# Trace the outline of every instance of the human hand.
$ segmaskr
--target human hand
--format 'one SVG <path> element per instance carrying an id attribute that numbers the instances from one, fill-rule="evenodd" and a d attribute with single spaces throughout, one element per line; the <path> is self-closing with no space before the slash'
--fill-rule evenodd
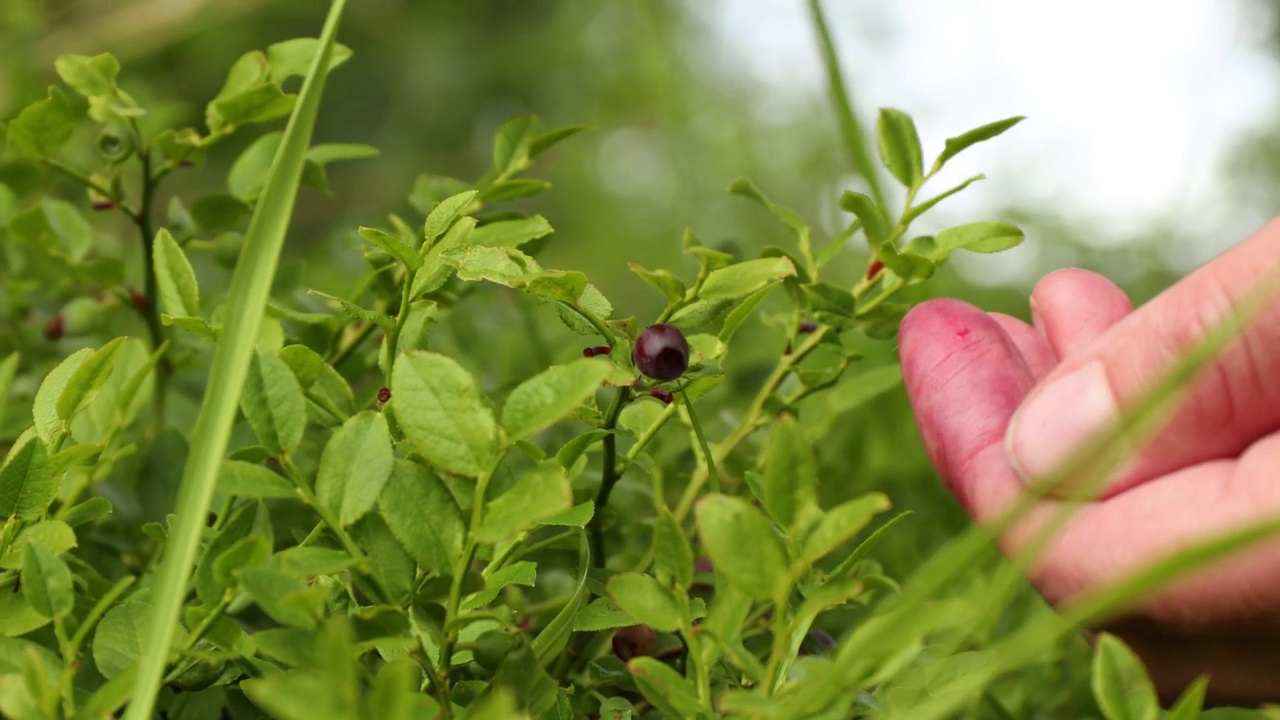
<path id="1" fill-rule="evenodd" d="M 1078 270 L 1057 271 L 1041 279 L 1030 296 L 1034 325 L 948 299 L 932 300 L 915 307 L 901 323 L 900 352 L 905 381 L 926 450 L 948 488 L 977 523 L 990 523 L 1025 492 L 1026 483 L 1044 475 L 1093 433 L 1104 428 L 1209 329 L 1224 319 L 1253 286 L 1280 269 L 1280 218 L 1135 311 L 1120 289 L 1096 274 Z M 1160 432 L 1111 475 L 1096 497 L 1076 510 L 1030 571 L 1032 584 L 1056 606 L 1112 582 L 1167 555 L 1243 525 L 1280 516 L 1280 300 L 1270 302 L 1218 359 L 1193 382 L 1189 396 Z M 1201 673 L 1210 673 L 1209 696 L 1218 703 L 1249 704 L 1280 699 L 1280 540 L 1269 540 L 1177 583 L 1107 629 L 1123 638 L 1143 659 L 1164 698 L 1172 697 Z M 1059 500 L 1042 499 L 999 540 L 1003 551 L 1015 554 L 1051 516 Z"/>

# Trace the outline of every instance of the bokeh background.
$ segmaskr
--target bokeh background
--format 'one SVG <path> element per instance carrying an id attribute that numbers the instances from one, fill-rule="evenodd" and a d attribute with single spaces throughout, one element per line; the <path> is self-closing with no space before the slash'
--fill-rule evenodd
<path id="1" fill-rule="evenodd" d="M 377 159 L 329 167 L 330 193 L 303 192 L 282 269 L 294 286 L 340 290 L 360 252 L 354 227 L 384 224 L 388 212 L 417 218 L 406 199 L 422 172 L 474 180 L 489 166 L 493 133 L 508 116 L 535 112 L 549 126 L 584 124 L 593 128 L 557 146 L 532 172 L 554 186 L 522 208 L 544 214 L 557 230 L 542 259 L 546 266 L 584 270 L 624 314 L 653 317 L 661 299 L 627 270 L 627 262 L 691 270 L 679 248 L 687 227 L 711 244 L 732 243 L 747 255 L 788 236 L 760 207 L 725 192 L 730 180 L 745 175 L 812 225 L 823 243 L 848 222 L 835 204 L 842 190 L 862 187 L 839 140 L 808 5 L 797 0 L 468 0 L 361 0 L 350 2 L 340 38 L 356 56 L 329 79 L 315 141 L 370 143 L 383 151 Z M 1025 296 L 1037 277 L 1058 267 L 1077 266 L 1103 271 L 1140 303 L 1258 227 L 1280 209 L 1280 9 L 1271 0 L 1085 0 L 1055 4 L 1020 0 L 830 0 L 824 4 L 859 116 L 872 128 L 877 107 L 895 106 L 914 116 L 929 158 L 949 135 L 1010 115 L 1029 116 L 1012 132 L 962 154 L 935 182 L 938 191 L 980 171 L 988 177 L 921 220 L 921 231 L 995 216 L 1020 223 L 1029 237 L 1021 247 L 1003 255 L 959 257 L 917 293 L 953 296 L 1026 318 Z M 57 79 L 51 64 L 59 54 L 113 52 L 124 64 L 122 85 L 146 106 L 180 124 L 197 125 L 233 61 L 246 51 L 318 32 L 326 3 L 276 0 L 0 0 L 0 117 L 9 117 Z M 821 439 L 824 479 L 834 497 L 882 489 L 917 518 L 886 538 L 880 557 L 889 575 L 901 576 L 968 522 L 940 488 L 924 456 L 901 389 L 879 397 Z M 214 190 L 251 133 L 220 146 L 204 170 L 176 175 L 164 192 L 184 196 Z M 776 357 L 777 346 L 748 341 L 730 375 L 740 391 L 757 377 L 751 353 Z M 856 248 L 834 263 L 835 280 L 856 281 L 867 260 Z M 889 344 L 869 351 L 867 367 L 894 361 Z M 482 369 L 484 355 L 471 344 L 469 365 Z M 507 340 L 491 359 L 520 352 Z"/>

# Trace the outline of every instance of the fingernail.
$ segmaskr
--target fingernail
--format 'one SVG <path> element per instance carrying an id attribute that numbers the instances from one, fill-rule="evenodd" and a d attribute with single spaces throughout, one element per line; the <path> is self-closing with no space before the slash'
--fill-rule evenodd
<path id="1" fill-rule="evenodd" d="M 1118 419 L 1118 406 L 1101 361 L 1093 361 L 1033 392 L 1011 421 L 1006 440 L 1007 453 L 1014 468 L 1024 481 L 1041 477 L 1054 469 L 1085 441 Z"/>

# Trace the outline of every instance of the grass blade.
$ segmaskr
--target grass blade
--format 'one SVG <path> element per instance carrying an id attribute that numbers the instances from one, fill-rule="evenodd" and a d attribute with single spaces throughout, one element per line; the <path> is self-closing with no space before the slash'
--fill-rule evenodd
<path id="1" fill-rule="evenodd" d="M 208 384 L 196 425 L 178 496 L 175 521 L 154 586 L 153 609 L 146 635 L 146 652 L 141 659 L 125 720 L 146 720 L 151 717 L 198 548 L 200 538 L 250 362 L 295 201 L 345 0 L 333 0 L 320 39 L 320 48 L 309 69 L 247 232 L 244 251 L 231 280 L 224 331 L 216 346 Z"/>

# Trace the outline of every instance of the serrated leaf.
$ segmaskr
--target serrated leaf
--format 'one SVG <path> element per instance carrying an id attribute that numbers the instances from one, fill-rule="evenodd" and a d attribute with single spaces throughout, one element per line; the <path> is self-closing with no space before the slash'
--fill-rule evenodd
<path id="1" fill-rule="evenodd" d="M 793 414 L 783 414 L 773 423 L 764 457 L 764 465 L 761 482 L 761 501 L 766 511 L 784 528 L 790 528 L 811 509 L 816 506 L 817 466 L 812 443 Z"/>
<path id="2" fill-rule="evenodd" d="M 503 566 L 485 579 L 485 590 L 472 596 L 465 601 L 462 606 L 463 610 L 472 609 L 486 605 L 494 600 L 502 589 L 510 585 L 519 585 L 529 587 L 534 587 L 536 583 L 536 563 L 528 561 L 519 561 Z"/>
<path id="3" fill-rule="evenodd" d="M 1160 712 L 1160 706 L 1152 683 L 1140 659 L 1114 635 L 1103 633 L 1100 638 L 1095 651 L 1092 676 L 1092 686 L 1094 697 L 1107 720 L 1156 720 Z"/>
<path id="4" fill-rule="evenodd" d="M 52 476 L 50 464 L 44 443 L 28 431 L 18 438 L 8 452 L 0 469 L 0 518 L 15 517 L 23 521 L 31 521 L 41 516 L 56 497 L 58 487 Z"/>
<path id="5" fill-rule="evenodd" d="M 1016 226 L 1002 221 L 982 221 L 949 228 L 938 233 L 934 238 L 937 254 L 944 257 L 954 251 L 960 249 L 981 253 L 990 253 L 999 252 L 1019 245 L 1025 236 L 1022 230 Z"/>
<path id="6" fill-rule="evenodd" d="M 781 540 L 765 516 L 748 502 L 740 498 L 716 494 L 704 496 L 698 503 L 696 513 L 699 534 L 705 551 L 712 561 L 718 573 L 728 582 L 756 600 L 770 600 L 787 581 L 788 571 L 787 555 Z"/>
<path id="7" fill-rule="evenodd" d="M 746 296 L 769 284 L 796 275 L 796 269 L 790 259 L 785 257 L 772 257 L 745 261 L 714 270 L 707 277 L 698 293 L 698 297 L 703 300 L 738 299 Z"/>
<path id="8" fill-rule="evenodd" d="M 469 242 L 474 245 L 493 247 L 518 247 L 530 241 L 544 237 L 552 233 L 553 229 L 548 221 L 539 215 L 531 217 L 493 222 L 478 226 L 472 233 Z"/>
<path id="9" fill-rule="evenodd" d="M 694 574 L 694 558 L 693 551 L 683 530 L 669 510 L 664 507 L 658 511 L 655 519 L 653 545 L 654 568 L 661 578 L 664 575 L 672 580 L 679 589 L 686 590 L 692 585 Z"/>
<path id="10" fill-rule="evenodd" d="M 52 445 L 63 430 L 63 423 L 57 412 L 57 400 L 62 394 L 71 378 L 77 370 L 93 353 L 92 348 L 81 348 L 65 358 L 43 379 L 37 391 L 33 403 L 32 410 L 35 431 L 46 445 Z"/>
<path id="11" fill-rule="evenodd" d="M 405 266 L 410 272 L 415 271 L 423 265 L 423 259 L 421 255 L 394 236 L 379 229 L 367 227 L 360 227 L 358 232 L 361 237 L 373 245 L 394 258 Z"/>
<path id="12" fill-rule="evenodd" d="M 74 598 L 71 572 L 63 559 L 40 544 L 28 543 L 24 550 L 23 563 L 20 578 L 22 593 L 32 607 L 46 617 L 55 618 L 65 615 L 73 610 Z"/>
<path id="13" fill-rule="evenodd" d="M 843 210 L 854 214 L 862 224 L 862 228 L 870 246 L 875 249 L 887 239 L 888 233 L 887 221 L 880 207 L 868 196 L 858 192 L 846 191 L 839 200 L 839 206 Z"/>
<path id="14" fill-rule="evenodd" d="M 255 347 L 240 400 L 241 410 L 262 445 L 275 455 L 292 455 L 302 440 L 306 424 L 306 406 L 300 385 L 289 367 L 273 353 Z"/>
<path id="15" fill-rule="evenodd" d="M 434 244 L 436 240 L 446 233 L 450 228 L 465 212 L 475 199 L 478 193 L 474 190 L 468 190 L 446 198 L 438 203 L 431 211 L 426 218 L 423 231 L 424 239 L 424 248 L 428 248 Z"/>
<path id="16" fill-rule="evenodd" d="M 56 411 L 62 422 L 67 423 L 89 395 L 101 387 L 110 376 L 115 367 L 116 360 L 127 338 L 119 337 L 109 342 L 95 351 L 80 364 L 68 379 L 56 403 Z"/>
<path id="17" fill-rule="evenodd" d="M 392 472 L 395 458 L 388 424 L 382 412 L 364 411 L 349 418 L 332 436 L 324 447 L 317 472 L 315 489 L 318 501 L 337 516 L 342 526 L 350 525 L 374 507 Z"/>
<path id="18" fill-rule="evenodd" d="M 113 94 L 116 89 L 116 78 L 120 69 L 120 64 L 109 52 L 93 56 L 68 54 L 58 57 L 55 63 L 55 68 L 60 78 L 69 86 L 85 97 L 90 97 Z"/>
<path id="19" fill-rule="evenodd" d="M 156 273 L 158 290 L 162 307 L 166 313 L 175 318 L 199 316 L 199 290 L 194 272 L 182 249 L 166 228 L 162 228 L 156 235 L 153 251 L 153 261 Z"/>
<path id="20" fill-rule="evenodd" d="M 580 611 L 575 619 L 573 628 L 574 632 L 592 632 L 630 626 L 636 622 L 631 615 L 618 608 L 616 604 L 608 597 L 598 597 Z"/>
<path id="21" fill-rule="evenodd" d="M 647 657 L 639 657 L 631 660 L 627 667 L 641 693 L 667 718 L 694 718 L 700 714 L 696 691 L 690 682 L 669 666 L 653 658 Z"/>
<path id="22" fill-rule="evenodd" d="M 564 468 L 553 461 L 545 462 L 522 474 L 513 487 L 487 504 L 482 526 L 474 533 L 477 541 L 489 543 L 503 540 L 535 526 L 543 520 L 563 512 L 571 507 L 573 498 L 571 486 Z"/>
<path id="23" fill-rule="evenodd" d="M 49 86 L 47 97 L 23 108 L 13 120 L 9 122 L 6 133 L 8 145 L 16 151 L 29 155 L 42 156 L 52 155 L 67 142 L 84 117 L 81 111 L 68 100 L 64 92 L 56 86 Z"/>
<path id="24" fill-rule="evenodd" d="M 606 586 L 606 591 L 617 607 L 631 617 L 636 624 L 646 625 L 659 632 L 675 632 L 685 625 L 677 598 L 671 591 L 663 587 L 651 576 L 638 573 L 622 573 L 611 578 Z"/>
<path id="25" fill-rule="evenodd" d="M 669 305 L 681 301 L 686 293 L 686 287 L 679 277 L 666 269 L 649 270 L 634 263 L 628 263 L 630 270 L 638 276 L 647 284 L 659 291 L 666 299 Z"/>
<path id="26" fill-rule="evenodd" d="M 934 171 L 941 168 L 948 160 L 973 145 L 991 139 L 1003 133 L 1023 120 L 1026 116 L 1017 116 L 986 124 L 946 140 L 943 151 L 938 157 L 934 164 Z"/>
<path id="27" fill-rule="evenodd" d="M 533 143 L 543 132 L 542 124 L 534 115 L 512 117 L 502 125 L 496 134 L 493 149 L 493 170 L 498 178 L 505 178 L 523 170 L 528 167 Z"/>
<path id="28" fill-rule="evenodd" d="M 593 358 L 582 358 L 566 364 L 554 366 L 518 385 L 508 396 L 502 412 L 502 423 L 511 441 L 529 437 L 568 416 L 594 394 L 610 371 L 609 362 Z"/>
<path id="29" fill-rule="evenodd" d="M 127 671 L 143 653 L 143 634 L 151 612 L 151 605 L 138 601 L 130 601 L 112 607 L 103 617 L 96 628 L 92 645 L 92 653 L 96 667 L 103 676 L 110 679 Z"/>
<path id="30" fill-rule="evenodd" d="M 298 493 L 286 478 L 262 465 L 238 460 L 227 459 L 222 462 L 218 478 L 218 490 L 233 496 L 264 499 L 271 498 L 296 498 Z"/>
<path id="31" fill-rule="evenodd" d="M 890 508 L 891 504 L 887 496 L 879 493 L 872 493 L 838 505 L 825 513 L 813 528 L 805 535 L 801 544 L 799 561 L 804 565 L 812 565 L 854 537 L 864 529 L 874 516 Z"/>
<path id="32" fill-rule="evenodd" d="M 378 501 L 379 512 L 391 532 L 409 554 L 425 571 L 439 575 L 452 574 L 454 561 L 461 555 L 466 529 L 461 512 L 449 490 L 438 477 L 417 463 L 397 459 L 390 477 Z"/>
<path id="33" fill-rule="evenodd" d="M 913 188 L 923 181 L 922 153 L 920 142 L 915 125 L 911 117 L 902 111 L 891 108 L 882 108 L 877 123 L 877 130 L 881 158 L 888 170 L 906 187 Z"/>
<path id="34" fill-rule="evenodd" d="M 490 405 L 475 379 L 453 359 L 436 353 L 414 350 L 405 353 L 395 360 L 392 376 L 393 410 L 398 423 L 415 450 L 442 471 L 474 478 L 487 471 L 494 461 L 498 451 L 498 428 Z"/>
<path id="35" fill-rule="evenodd" d="M 345 299 L 315 290 L 308 290 L 309 295 L 320 297 L 338 304 L 344 314 L 351 319 L 374 324 L 386 332 L 392 332 L 395 326 L 395 319 L 381 312 L 367 309 Z"/>

